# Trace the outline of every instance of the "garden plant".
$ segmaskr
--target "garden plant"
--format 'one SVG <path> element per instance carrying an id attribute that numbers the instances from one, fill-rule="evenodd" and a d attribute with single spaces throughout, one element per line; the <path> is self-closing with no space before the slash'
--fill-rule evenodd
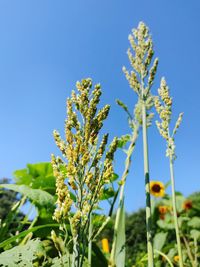
<path id="1" fill-rule="evenodd" d="M 161 78 L 160 86 L 157 92 L 154 84 L 159 58 L 155 58 L 152 38 L 148 27 L 141 21 L 138 26 L 129 36 L 130 47 L 127 52 L 131 67 L 123 67 L 123 71 L 133 92 L 137 94 L 137 102 L 133 105 L 131 110 L 120 99 L 116 100 L 117 104 L 127 114 L 127 134 L 111 139 L 105 130 L 104 123 L 109 114 L 110 106 L 106 105 L 100 108 L 102 91 L 100 83 L 95 85 L 90 77 L 76 83 L 76 87 L 66 101 L 66 118 L 63 134 L 55 130 L 53 134 L 58 150 L 57 155 L 51 155 L 51 162 L 32 164 L 27 164 L 26 168 L 14 172 L 14 184 L 4 183 L 0 184 L 1 194 L 12 195 L 13 205 L 9 206 L 6 216 L 2 216 L 0 223 L 0 267 L 31 266 L 60 267 L 132 267 L 163 267 L 167 266 L 198 267 L 200 260 L 200 193 L 193 194 L 187 198 L 180 193 L 176 192 L 174 171 L 176 158 L 175 149 L 175 136 L 182 121 L 183 113 L 180 113 L 173 127 L 172 118 L 172 98 L 165 78 Z M 126 214 L 125 200 L 126 196 L 125 191 L 126 183 L 132 163 L 132 157 L 140 134 L 142 135 L 143 149 L 144 184 L 144 195 L 146 199 L 146 208 L 131 215 Z M 166 155 L 169 159 L 169 181 L 166 185 L 162 181 L 151 179 L 149 166 L 155 167 L 149 156 L 148 131 L 149 127 L 154 127 L 160 134 L 166 143 Z M 116 162 L 115 155 L 122 149 L 125 154 L 125 162 Z M 114 172 L 116 164 L 123 165 L 123 172 L 121 177 Z M 19 208 L 28 203 L 30 208 L 27 214 L 22 214 Z M 103 211 L 101 203 L 107 199 L 110 208 Z M 36 214 L 33 220 L 29 220 L 29 215 L 33 210 Z M 171 194 L 166 193 L 167 187 L 171 188 Z M 159 120 L 154 120 L 154 110 Z"/>

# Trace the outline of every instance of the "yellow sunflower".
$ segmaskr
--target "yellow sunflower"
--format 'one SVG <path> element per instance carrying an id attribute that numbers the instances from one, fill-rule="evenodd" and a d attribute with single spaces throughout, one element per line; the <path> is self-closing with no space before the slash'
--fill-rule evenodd
<path id="1" fill-rule="evenodd" d="M 174 256 L 174 261 L 177 262 L 179 262 L 179 256 L 177 255 Z"/>
<path id="2" fill-rule="evenodd" d="M 158 197 L 163 197 L 165 194 L 165 188 L 163 183 L 159 181 L 150 181 L 150 192 L 153 196 Z"/>

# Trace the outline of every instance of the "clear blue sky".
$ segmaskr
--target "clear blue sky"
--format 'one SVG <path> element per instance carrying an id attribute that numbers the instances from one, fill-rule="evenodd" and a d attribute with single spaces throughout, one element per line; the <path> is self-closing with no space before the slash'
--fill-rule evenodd
<path id="1" fill-rule="evenodd" d="M 0 177 L 12 177 L 12 172 L 17 169 L 24 168 L 27 163 L 33 163 L 50 160 L 50 154 L 58 152 L 52 136 L 53 129 L 57 129 L 64 134 L 65 101 L 76 81 L 86 77 L 92 77 L 95 83 L 101 82 L 103 91 L 102 104 L 109 103 L 112 107 L 109 118 L 104 128 L 104 132 L 108 131 L 112 136 L 126 134 L 128 130 L 125 113 L 115 105 L 115 98 L 121 98 L 131 109 L 136 101 L 136 96 L 130 88 L 121 70 L 123 65 L 129 66 L 126 51 L 129 45 L 127 37 L 133 27 L 137 27 L 140 20 L 144 21 L 150 28 L 154 40 L 156 55 L 160 60 L 157 79 L 152 93 L 156 93 L 160 78 L 164 75 L 168 81 L 175 104 L 174 111 L 175 118 L 180 111 L 184 111 L 184 120 L 176 139 L 178 157 L 175 165 L 176 185 L 177 189 L 187 195 L 199 189 L 200 139 L 200 104 L 200 52 L 199 48 L 200 36 L 200 1 L 196 1 L 124 0 L 104 0 L 98 1 L 92 0 L 76 1 L 60 0 L 56 1 L 50 0 L 0 0 L 0 7 L 0 106 Z M 128 178 L 126 189 L 126 210 L 131 211 L 143 206 L 145 202 L 144 191 L 142 145 L 140 137 L 133 159 L 132 169 Z M 169 181 L 168 161 L 165 157 L 165 144 L 159 135 L 155 126 L 150 128 L 150 162 L 151 178 L 154 180 Z M 116 171 L 121 175 L 124 157 L 118 154 L 116 164 Z"/>

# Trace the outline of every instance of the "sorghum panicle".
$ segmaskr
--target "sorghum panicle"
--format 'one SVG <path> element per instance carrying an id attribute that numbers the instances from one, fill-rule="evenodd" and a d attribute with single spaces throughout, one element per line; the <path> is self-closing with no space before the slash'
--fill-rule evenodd
<path id="1" fill-rule="evenodd" d="M 78 92 L 72 91 L 71 97 L 67 99 L 67 117 L 65 123 L 65 140 L 63 140 L 58 132 L 54 130 L 54 139 L 63 156 L 63 159 L 52 155 L 52 163 L 54 174 L 56 178 L 57 207 L 54 214 L 54 219 L 60 222 L 68 219 L 70 222 L 73 236 L 76 236 L 79 229 L 85 226 L 91 212 L 97 206 L 105 185 L 111 182 L 113 174 L 113 164 L 114 154 L 117 148 L 117 138 L 114 139 L 104 158 L 105 149 L 108 142 L 108 134 L 104 135 L 99 145 L 99 133 L 103 125 L 103 121 L 107 118 L 109 112 L 110 106 L 106 105 L 97 112 L 97 106 L 100 100 L 101 92 L 101 88 L 98 83 L 92 91 L 92 79 L 86 79 L 76 83 L 76 87 Z"/>

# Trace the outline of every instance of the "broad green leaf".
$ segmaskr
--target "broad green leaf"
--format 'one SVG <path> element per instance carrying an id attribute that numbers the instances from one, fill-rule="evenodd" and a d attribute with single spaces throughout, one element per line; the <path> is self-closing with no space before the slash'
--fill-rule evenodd
<path id="1" fill-rule="evenodd" d="M 101 197 L 101 201 L 102 200 L 108 199 L 114 197 L 115 193 L 115 192 L 112 187 L 108 187 L 110 188 L 104 188 L 103 193 Z"/>
<path id="2" fill-rule="evenodd" d="M 119 177 L 119 175 L 115 173 L 114 173 L 112 177 L 111 178 L 112 183 L 113 182 L 117 180 Z"/>
<path id="3" fill-rule="evenodd" d="M 191 237 L 195 238 L 196 240 L 200 239 L 200 231 L 199 231 L 195 229 L 191 230 L 190 233 Z"/>
<path id="4" fill-rule="evenodd" d="M 48 192 L 53 195 L 55 195 L 56 189 L 56 180 L 54 176 L 39 176 L 33 180 L 31 188 L 32 187 L 34 189 L 41 189 Z"/>
<path id="5" fill-rule="evenodd" d="M 47 162 L 40 162 L 42 163 L 31 164 L 27 164 L 27 167 L 30 175 L 32 175 L 34 177 L 43 176 L 52 175 L 53 173 L 53 172 L 52 168 L 51 163 Z"/>
<path id="6" fill-rule="evenodd" d="M 27 169 L 20 169 L 22 170 L 17 170 L 13 173 L 15 182 L 17 183 L 15 184 L 21 185 L 21 184 L 25 185 L 29 185 L 32 184 L 33 180 L 33 176 L 29 174 Z"/>
<path id="7" fill-rule="evenodd" d="M 54 200 L 53 196 L 46 192 L 40 189 L 33 189 L 29 187 L 24 185 L 8 184 L 2 184 L 1 183 L 0 188 L 6 188 L 22 194 L 23 195 L 27 196 L 31 202 L 37 206 L 41 207 L 42 206 L 46 206 L 46 207 L 50 206 L 50 207 L 54 206 Z"/>
<path id="8" fill-rule="evenodd" d="M 174 225 L 173 222 L 168 222 L 164 220 L 158 220 L 157 223 L 160 228 L 168 230 L 173 229 L 174 229 Z"/>
<path id="9" fill-rule="evenodd" d="M 33 265 L 33 261 L 37 259 L 38 254 L 41 254 L 41 252 L 45 254 L 45 251 L 40 240 L 38 239 L 34 239 L 36 240 L 32 240 L 28 241 L 26 245 L 22 246 L 17 246 L 0 254 L 0 266 L 3 267 L 18 267 L 16 266 L 22 267 L 26 266 L 27 267 L 32 267 Z"/>
<path id="10" fill-rule="evenodd" d="M 159 250 L 159 251 L 162 250 L 163 247 L 166 241 L 166 240 L 168 233 L 164 232 L 159 232 L 161 233 L 158 233 L 155 235 L 153 245 L 154 243 L 154 249 Z"/>
<path id="11" fill-rule="evenodd" d="M 21 185 L 28 185 L 31 187 L 39 189 L 40 188 L 45 188 L 54 187 L 55 189 L 55 177 L 53 176 L 53 172 L 52 168 L 51 163 L 47 162 L 42 162 L 44 163 L 28 164 L 26 169 L 16 170 L 14 173 L 14 178 L 16 182 L 16 184 Z"/>
<path id="12" fill-rule="evenodd" d="M 126 135 L 120 136 L 122 137 L 118 139 L 118 146 L 119 148 L 123 148 L 127 143 L 128 142 L 130 141 L 130 135 L 128 134 Z"/>
<path id="13" fill-rule="evenodd" d="M 184 222 L 189 221 L 187 220 L 191 220 L 187 217 L 180 216 L 179 218 L 178 216 L 178 221 L 179 227 L 181 227 L 183 223 Z"/>
<path id="14" fill-rule="evenodd" d="M 200 229 L 200 217 L 195 217 L 197 216 L 193 217 L 188 223 L 188 227 L 189 225 L 190 227 Z"/>
<path id="15" fill-rule="evenodd" d="M 179 213 L 183 211 L 184 207 L 184 205 L 183 205 L 185 201 L 186 200 L 184 196 L 180 195 L 177 195 L 176 193 L 176 204 L 177 212 L 179 212 Z"/>
<path id="16" fill-rule="evenodd" d="M 170 229 L 174 229 L 174 225 L 173 218 L 170 214 L 165 214 L 163 221 L 162 219 L 161 219 L 157 221 L 157 225 L 161 228 L 166 230 Z"/>

